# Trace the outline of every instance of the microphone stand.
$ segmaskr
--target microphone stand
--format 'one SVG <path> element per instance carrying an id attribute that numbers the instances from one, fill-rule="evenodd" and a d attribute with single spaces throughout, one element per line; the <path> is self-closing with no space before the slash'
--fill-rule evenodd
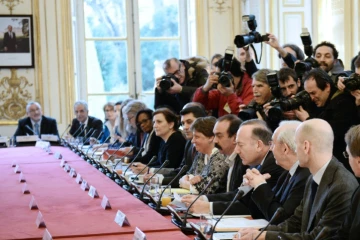
<path id="1" fill-rule="evenodd" d="M 97 151 L 94 151 L 91 157 L 90 158 L 89 160 L 88 158 L 88 163 L 92 164 L 96 169 L 98 169 L 102 166 L 93 158 L 95 157 L 93 157 L 96 152 Z M 105 144 L 108 139 L 110 139 L 110 137 L 109 135 L 107 139 L 105 139 L 105 141 L 98 147 L 100 148 Z M 102 155 L 100 155 L 99 161 L 102 156 L 103 154 L 103 152 Z"/>
<path id="2" fill-rule="evenodd" d="M 139 199 L 142 200 L 143 200 L 144 191 L 146 186 L 150 181 L 159 171 L 170 163 L 170 162 L 171 161 L 167 160 L 159 167 L 161 168 L 158 168 L 150 178 L 145 182 L 141 192 L 139 196 Z"/>
<path id="3" fill-rule="evenodd" d="M 284 213 L 284 209 L 283 207 L 279 207 L 274 214 L 267 225 L 263 228 L 262 229 L 258 235 L 256 236 L 254 240 L 257 240 L 264 231 L 268 228 L 270 224 L 274 221 L 280 216 Z"/>
<path id="4" fill-rule="evenodd" d="M 135 147 L 133 146 L 125 155 L 120 158 L 118 162 L 114 165 L 113 166 L 113 174 L 109 172 L 106 173 L 106 177 L 107 176 L 112 179 L 114 180 L 116 176 L 117 175 L 115 170 L 117 166 L 120 162 L 122 162 L 123 159 L 128 156 L 129 153 L 133 151 Z"/>
<path id="5" fill-rule="evenodd" d="M 84 139 L 85 140 L 86 140 L 89 133 L 91 133 L 93 130 L 93 128 L 89 129 L 89 130 L 84 136 L 82 144 L 79 150 L 80 140 L 78 143 L 76 147 L 78 154 L 82 155 L 81 154 L 81 150 L 83 146 L 85 143 Z M 84 129 L 85 131 L 85 128 Z"/>
<path id="6" fill-rule="evenodd" d="M 61 135 L 60 134 L 60 138 L 59 141 L 60 139 L 60 144 L 64 146 L 65 146 L 65 144 L 67 141 L 66 142 L 64 138 L 63 140 L 63 136 L 67 130 L 71 127 L 71 125 L 70 123 Z"/>
<path id="7" fill-rule="evenodd" d="M 85 156 L 85 158 L 89 159 L 89 157 L 87 155 L 90 149 L 92 149 L 92 144 L 87 150 Z M 103 134 L 103 132 L 99 132 L 101 133 L 98 135 L 98 139 L 97 137 L 96 140 L 97 142 L 98 140 Z"/>
<path id="8" fill-rule="evenodd" d="M 186 165 L 184 165 L 176 176 L 167 184 L 165 188 L 161 193 L 159 196 L 159 198 L 156 205 L 154 209 L 160 213 L 163 213 L 163 211 L 160 207 L 161 203 L 161 200 L 162 196 L 167 188 L 176 180 L 177 180 L 178 177 L 188 169 L 188 166 Z M 149 203 L 149 206 L 153 208 L 153 205 L 155 204 Z M 167 213 L 169 212 L 167 211 L 166 211 Z M 161 209 L 162 211 L 160 211 Z"/>
<path id="9" fill-rule="evenodd" d="M 125 181 L 126 182 L 127 182 L 126 179 L 126 173 L 131 166 L 132 164 L 144 150 L 144 148 L 140 148 L 137 154 L 132 160 L 127 167 L 123 173 L 124 174 L 116 174 L 118 173 L 114 174 L 115 181 L 114 179 L 114 181 L 119 185 L 123 185 Z M 119 178 L 116 177 L 118 176 Z"/>
<path id="10" fill-rule="evenodd" d="M 76 152 L 77 152 L 79 143 L 75 146 L 77 147 L 73 147 L 73 151 Z M 83 127 L 85 128 L 81 131 L 80 132 L 78 135 L 78 136 L 82 134 L 85 130 L 87 127 Z M 80 130 L 81 128 L 81 127 L 84 125 L 81 125 Z"/>
<path id="11" fill-rule="evenodd" d="M 138 180 L 138 176 L 151 164 L 155 161 L 156 161 L 157 157 L 158 156 L 153 156 L 147 165 L 145 165 L 145 166 L 139 173 L 135 175 L 135 177 L 131 179 L 131 182 L 134 182 L 134 180 Z M 132 193 L 131 189 L 133 188 L 131 186 L 123 185 L 123 189 L 125 189 L 127 191 Z M 125 176 L 124 176 L 125 178 L 127 177 Z"/>
<path id="12" fill-rule="evenodd" d="M 126 141 L 122 143 L 108 158 L 105 163 L 105 165 L 106 165 L 107 165 L 109 161 L 122 147 L 123 146 L 129 142 L 127 142 Z M 103 165 L 100 169 L 99 167 L 99 171 L 105 174 L 110 173 L 106 166 L 105 167 L 105 169 L 102 167 L 104 167 Z M 132 150 L 132 149 L 127 153 L 128 155 Z"/>
<path id="13" fill-rule="evenodd" d="M 83 151 L 82 151 L 85 144 L 93 135 L 96 131 L 96 129 L 95 131 L 92 127 L 85 136 L 85 138 L 84 136 L 85 140 L 78 151 L 79 156 L 84 155 Z M 87 138 L 87 134 L 88 135 L 91 133 L 90 137 Z"/>
<path id="14" fill-rule="evenodd" d="M 244 191 L 240 190 L 236 193 L 236 195 L 235 196 L 231 202 L 214 225 L 214 226 L 211 233 L 210 240 L 213 240 L 213 235 L 215 231 L 216 227 L 219 222 L 223 217 L 230 209 L 231 207 L 237 199 L 241 198 L 244 194 Z"/>
<path id="15" fill-rule="evenodd" d="M 183 221 L 180 228 L 183 229 L 183 228 L 187 229 L 186 224 L 186 222 L 188 215 L 190 209 L 193 205 L 205 192 L 216 180 L 219 180 L 216 178 L 212 178 L 208 184 L 206 186 L 195 199 L 189 206 L 187 209 L 186 213 L 185 213 Z"/>

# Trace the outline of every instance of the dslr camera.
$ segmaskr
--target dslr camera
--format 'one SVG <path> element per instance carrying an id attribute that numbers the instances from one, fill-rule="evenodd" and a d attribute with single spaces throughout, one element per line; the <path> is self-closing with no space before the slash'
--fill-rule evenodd
<path id="1" fill-rule="evenodd" d="M 352 73 L 349 77 L 344 77 L 343 85 L 344 84 L 346 88 L 346 89 L 350 91 L 359 90 L 360 88 L 360 75 L 356 73 Z"/>
<path id="2" fill-rule="evenodd" d="M 304 46 L 304 51 L 307 57 L 308 58 L 303 61 L 299 62 L 296 64 L 294 69 L 297 74 L 301 79 L 305 72 L 309 71 L 313 68 L 315 68 L 319 67 L 319 65 L 317 61 L 312 57 L 313 51 L 312 42 L 310 34 L 307 29 L 308 28 L 303 28 L 303 31 L 300 36 L 303 44 Z"/>
<path id="3" fill-rule="evenodd" d="M 225 54 L 223 63 L 222 67 L 223 71 L 220 73 L 214 73 L 219 76 L 218 80 L 218 84 L 219 83 L 224 87 L 230 87 L 233 80 L 233 78 L 231 74 L 229 73 L 231 69 L 232 62 L 234 50 L 233 51 L 232 47 L 228 47 L 225 51 Z M 213 84 L 212 88 L 217 88 L 217 84 Z"/>
<path id="4" fill-rule="evenodd" d="M 259 105 L 255 102 L 250 102 L 246 107 L 246 108 L 238 113 L 238 117 L 242 120 L 244 121 L 257 118 L 256 112 L 258 111 L 262 116 L 264 120 L 265 118 L 266 120 L 266 116 L 263 116 L 263 109 L 262 105 Z"/>
<path id="5" fill-rule="evenodd" d="M 174 85 L 172 81 L 170 80 L 173 79 L 178 83 L 179 83 L 179 79 L 175 76 L 172 74 L 168 74 L 163 76 L 162 76 L 161 80 L 159 84 L 159 85 L 162 90 L 162 91 L 166 91 L 172 87 Z"/>
<path id="6" fill-rule="evenodd" d="M 247 22 L 250 31 L 248 34 L 242 35 L 237 35 L 234 40 L 235 45 L 239 48 L 240 48 L 252 43 L 258 43 L 266 41 L 269 41 L 268 35 L 262 35 L 258 32 L 256 31 L 257 25 L 257 23 L 254 15 L 243 15 L 242 18 L 243 22 Z"/>

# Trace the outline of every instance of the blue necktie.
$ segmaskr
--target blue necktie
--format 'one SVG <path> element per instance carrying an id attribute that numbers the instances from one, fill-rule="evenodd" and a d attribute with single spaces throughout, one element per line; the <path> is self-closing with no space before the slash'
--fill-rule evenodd
<path id="1" fill-rule="evenodd" d="M 40 134 L 39 129 L 39 124 L 37 123 L 34 124 L 35 130 L 35 134 L 39 136 L 39 132 Z"/>

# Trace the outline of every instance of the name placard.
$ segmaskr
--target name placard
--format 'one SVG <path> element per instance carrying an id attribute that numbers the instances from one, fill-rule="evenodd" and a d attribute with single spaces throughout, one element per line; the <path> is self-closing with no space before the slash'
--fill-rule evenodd
<path id="1" fill-rule="evenodd" d="M 64 166 L 64 170 L 65 172 L 69 172 L 71 168 L 69 165 L 69 164 L 66 163 Z"/>
<path id="2" fill-rule="evenodd" d="M 38 228 L 42 228 L 46 227 L 46 225 L 42 214 L 39 210 L 36 220 L 36 225 Z"/>
<path id="3" fill-rule="evenodd" d="M 74 168 L 71 168 L 69 173 L 70 177 L 74 177 L 73 178 L 77 176 L 77 174 Z"/>
<path id="4" fill-rule="evenodd" d="M 44 134 L 41 135 L 41 140 L 46 141 L 53 142 L 57 142 L 59 139 L 60 138 L 56 135 Z"/>
<path id="5" fill-rule="evenodd" d="M 11 165 L 11 167 L 16 167 L 17 164 L 15 160 L 14 160 Z"/>
<path id="6" fill-rule="evenodd" d="M 107 197 L 104 195 L 101 203 L 101 207 L 106 210 L 107 209 L 111 209 L 111 206 Z"/>
<path id="7" fill-rule="evenodd" d="M 29 194 L 30 192 L 26 183 L 25 183 L 22 189 L 22 193 L 25 194 Z"/>
<path id="8" fill-rule="evenodd" d="M 57 159 L 62 159 L 62 156 L 60 152 L 55 152 L 54 156 L 56 160 Z"/>
<path id="9" fill-rule="evenodd" d="M 27 136 L 17 136 L 16 139 L 17 142 L 35 142 L 39 140 L 39 137 L 36 135 L 31 135 Z"/>
<path id="10" fill-rule="evenodd" d="M 29 204 L 30 211 L 31 210 L 38 209 L 37 203 L 36 202 L 34 197 L 33 195 Z"/>
<path id="11" fill-rule="evenodd" d="M 38 148 L 46 149 L 50 147 L 50 142 L 46 141 L 45 141 L 40 140 L 36 142 L 35 147 L 40 147 Z"/>
<path id="12" fill-rule="evenodd" d="M 80 187 L 83 191 L 85 191 L 89 190 L 89 186 L 86 180 L 83 179 Z"/>
<path id="13" fill-rule="evenodd" d="M 91 186 L 90 187 L 88 195 L 93 198 L 98 198 L 99 196 L 95 187 Z"/>
<path id="14" fill-rule="evenodd" d="M 23 173 L 21 172 L 19 176 L 19 182 L 26 182 L 25 178 Z"/>
<path id="15" fill-rule="evenodd" d="M 9 138 L 5 136 L 1 136 L 3 137 L 0 137 L 0 143 L 6 143 L 8 139 Z"/>
<path id="16" fill-rule="evenodd" d="M 64 167 L 66 162 L 63 158 L 60 163 L 60 166 L 63 167 Z"/>
<path id="17" fill-rule="evenodd" d="M 146 240 L 146 236 L 145 233 L 144 233 L 137 227 L 135 227 L 134 236 L 133 235 L 133 240 Z"/>
<path id="18" fill-rule="evenodd" d="M 116 216 L 114 220 L 118 225 L 122 227 L 123 226 L 130 226 L 130 224 L 125 214 L 123 213 L 119 210 L 118 209 Z"/>
<path id="19" fill-rule="evenodd" d="M 21 172 L 20 167 L 17 163 L 14 169 L 14 173 L 18 174 L 19 173 Z"/>
<path id="20" fill-rule="evenodd" d="M 53 240 L 52 236 L 48 230 L 49 229 L 45 229 L 42 240 Z"/>
<path id="21" fill-rule="evenodd" d="M 82 179 L 81 175 L 78 173 L 75 180 L 77 182 L 75 183 L 81 184 L 83 180 Z"/>

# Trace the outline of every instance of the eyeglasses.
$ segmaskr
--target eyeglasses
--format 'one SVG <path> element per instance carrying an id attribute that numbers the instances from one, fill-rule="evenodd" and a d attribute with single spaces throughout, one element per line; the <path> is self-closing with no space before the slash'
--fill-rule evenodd
<path id="1" fill-rule="evenodd" d="M 177 70 L 173 73 L 171 74 L 174 75 L 179 75 L 179 74 L 181 71 L 181 64 L 180 62 L 179 66 L 178 70 Z"/>
<path id="2" fill-rule="evenodd" d="M 345 152 L 344 150 L 343 155 L 346 159 L 349 158 L 349 155 L 346 150 Z"/>
<path id="3" fill-rule="evenodd" d="M 41 110 L 39 109 L 41 108 L 39 108 L 35 109 L 29 110 L 30 113 L 35 113 Z"/>
<path id="4" fill-rule="evenodd" d="M 147 123 L 150 119 L 143 119 L 143 120 L 138 122 L 136 125 L 139 127 L 143 124 Z"/>
<path id="5" fill-rule="evenodd" d="M 127 119 L 130 123 L 131 119 L 132 119 L 136 116 L 130 116 L 132 117 L 127 117 Z"/>

